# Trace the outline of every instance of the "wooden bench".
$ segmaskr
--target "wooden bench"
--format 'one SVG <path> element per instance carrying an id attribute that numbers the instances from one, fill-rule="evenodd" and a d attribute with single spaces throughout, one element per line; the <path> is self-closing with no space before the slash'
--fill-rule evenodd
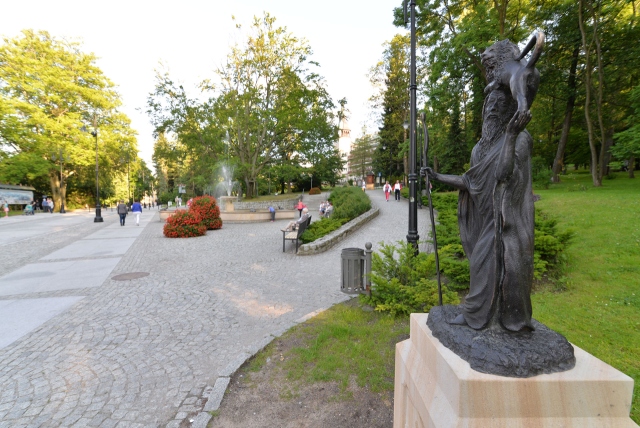
<path id="1" fill-rule="evenodd" d="M 301 235 L 302 235 L 311 222 L 311 217 L 310 215 L 306 222 L 301 223 L 297 228 L 297 229 L 292 231 L 282 230 L 283 234 L 283 252 L 285 252 L 285 244 L 286 240 L 296 241 L 296 253 L 298 252 L 299 244 Z"/>

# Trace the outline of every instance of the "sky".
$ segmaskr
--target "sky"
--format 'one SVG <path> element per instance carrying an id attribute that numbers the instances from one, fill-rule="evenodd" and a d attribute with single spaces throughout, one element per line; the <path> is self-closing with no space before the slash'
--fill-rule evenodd
<path id="1" fill-rule="evenodd" d="M 180 1 L 114 0 L 107 2 L 64 0 L 27 0 L 22 1 L 4 1 L 0 8 L 0 36 L 12 38 L 18 36 L 23 29 L 44 30 L 57 37 L 82 41 L 84 52 L 92 52 L 99 57 L 97 64 L 116 85 L 123 102 L 122 111 L 129 116 L 138 135 L 139 154 L 150 167 L 153 148 L 152 128 L 144 111 L 147 97 L 154 87 L 156 69 L 168 70 L 172 79 L 184 85 L 192 97 L 198 96 L 196 85 L 206 78 L 213 78 L 216 67 L 223 63 L 232 45 L 243 40 L 238 34 L 232 16 L 247 29 L 254 17 L 268 12 L 277 19 L 276 24 L 285 27 L 297 37 L 306 39 L 314 52 L 310 59 L 320 63 L 319 73 L 325 78 L 328 91 L 335 101 L 347 97 L 352 138 L 360 136 L 364 124 L 370 133 L 378 128 L 372 120 L 368 99 L 374 93 L 366 73 L 382 58 L 383 42 L 406 30 L 392 26 L 392 10 L 401 4 L 400 0 L 325 0 L 313 2 L 304 0 Z"/>

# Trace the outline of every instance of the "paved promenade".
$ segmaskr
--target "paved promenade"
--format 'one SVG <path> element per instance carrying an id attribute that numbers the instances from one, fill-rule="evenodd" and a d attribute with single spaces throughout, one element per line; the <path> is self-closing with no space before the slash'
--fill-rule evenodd
<path id="1" fill-rule="evenodd" d="M 287 222 L 224 225 L 220 231 L 209 231 L 204 238 L 166 239 L 156 211 L 144 211 L 142 225 L 137 228 L 129 215 L 126 226 L 120 228 L 116 214 L 106 213 L 104 224 L 94 224 L 90 213 L 12 218 L 0 223 L 0 417 L 0 427 L 154 427 L 175 426 L 191 412 L 201 410 L 206 387 L 213 385 L 218 376 L 308 315 L 349 298 L 340 292 L 340 249 L 348 247 L 364 247 L 365 242 L 391 242 L 407 239 L 407 201 L 385 201 L 382 191 L 368 192 L 380 211 L 379 216 L 328 252 L 313 256 L 295 256 L 290 243 L 283 254 L 281 229 Z M 427 236 L 428 210 L 419 210 L 419 234 Z M 315 220 L 321 196 L 304 196 Z M 127 280 L 116 280 L 120 274 L 149 275 Z"/>

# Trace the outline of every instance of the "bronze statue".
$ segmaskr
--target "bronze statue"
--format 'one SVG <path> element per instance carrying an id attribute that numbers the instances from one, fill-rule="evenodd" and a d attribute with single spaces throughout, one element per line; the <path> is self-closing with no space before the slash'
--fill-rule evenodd
<path id="1" fill-rule="evenodd" d="M 470 169 L 461 176 L 439 174 L 427 167 L 422 171 L 434 179 L 459 189 L 458 219 L 462 243 L 470 264 L 470 290 L 461 307 L 448 305 L 433 307 L 426 322 L 435 338 L 470 364 L 471 368 L 481 372 L 512 377 L 527 377 L 571 369 L 576 364 L 573 348 L 566 338 L 533 319 L 530 295 L 533 278 L 534 238 L 534 205 L 531 173 L 532 137 L 525 129 L 531 118 L 529 110 L 537 92 L 540 76 L 534 65 L 541 53 L 544 37 L 542 33 L 536 33 L 521 54 L 516 45 L 507 40 L 495 43 L 480 56 L 489 82 L 485 90 L 482 135 L 471 154 Z M 535 46 L 528 63 L 522 59 Z"/>
<path id="2" fill-rule="evenodd" d="M 489 84 L 485 90 L 486 96 L 483 109 L 482 137 L 474 147 L 471 154 L 470 169 L 461 176 L 439 174 L 427 167 L 426 171 L 430 177 L 459 190 L 458 216 L 462 244 L 470 263 L 470 290 L 464 301 L 462 313 L 450 323 L 466 324 L 475 329 L 481 329 L 497 322 L 508 331 L 532 330 L 530 293 L 533 278 L 534 226 L 534 210 L 531 174 L 532 138 L 525 128 L 531 118 L 529 110 L 538 88 L 539 74 L 534 65 L 541 53 L 544 36 L 538 32 L 522 53 L 517 46 L 508 40 L 501 41 L 488 48 L 481 56 Z M 528 63 L 522 59 L 535 44 L 535 49 Z"/>

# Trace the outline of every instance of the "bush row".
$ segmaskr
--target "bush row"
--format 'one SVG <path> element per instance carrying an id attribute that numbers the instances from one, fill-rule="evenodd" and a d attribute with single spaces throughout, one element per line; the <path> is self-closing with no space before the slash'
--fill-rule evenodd
<path id="1" fill-rule="evenodd" d="M 438 212 L 438 223 L 436 227 L 441 272 L 445 275 L 450 282 L 450 286 L 456 290 L 463 291 L 469 288 L 469 264 L 463 250 L 459 234 L 457 212 L 458 192 L 432 193 L 433 206 Z M 540 209 L 536 208 L 535 222 L 534 275 L 535 279 L 541 279 L 544 274 L 559 267 L 564 261 L 563 255 L 564 251 L 574 235 L 572 231 L 559 231 L 557 220 Z M 422 199 L 425 206 L 428 202 L 426 197 Z"/>
<path id="2" fill-rule="evenodd" d="M 339 228 L 346 223 L 371 209 L 371 202 L 368 196 L 360 188 L 352 187 L 338 187 L 333 190 L 329 198 L 334 208 L 331 218 L 323 218 L 319 221 L 311 223 L 302 235 L 301 239 L 303 243 L 307 243 L 312 242 L 322 237 Z"/>
<path id="3" fill-rule="evenodd" d="M 372 254 L 371 296 L 361 295 L 360 299 L 377 310 L 388 312 L 395 316 L 402 315 L 408 315 L 414 312 L 429 312 L 430 308 L 438 304 L 438 292 L 437 281 L 433 278 L 436 272 L 434 255 L 420 252 L 416 257 L 413 246 L 405 242 L 400 242 L 396 245 L 383 244 L 380 251 Z M 443 283 L 442 288 L 444 304 L 459 304 L 458 295 Z"/>
<path id="4" fill-rule="evenodd" d="M 416 256 L 411 245 L 400 241 L 397 245 L 383 245 L 379 253 L 374 253 L 372 260 L 372 288 L 370 297 L 362 295 L 361 300 L 378 310 L 389 312 L 394 315 L 407 315 L 413 312 L 428 312 L 431 307 L 438 304 L 438 297 L 434 254 L 420 253 Z M 432 194 L 434 206 L 438 211 L 438 223 L 436 230 L 439 249 L 440 269 L 445 278 L 442 285 L 443 303 L 456 305 L 459 301 L 456 291 L 466 291 L 470 286 L 469 264 L 460 242 L 457 214 L 458 192 Z M 535 227 L 534 273 L 536 279 L 540 279 L 544 273 L 561 265 L 564 261 L 562 254 L 573 236 L 572 231 L 558 231 L 557 220 L 536 208 Z M 426 196 L 423 204 L 428 203 Z"/>

